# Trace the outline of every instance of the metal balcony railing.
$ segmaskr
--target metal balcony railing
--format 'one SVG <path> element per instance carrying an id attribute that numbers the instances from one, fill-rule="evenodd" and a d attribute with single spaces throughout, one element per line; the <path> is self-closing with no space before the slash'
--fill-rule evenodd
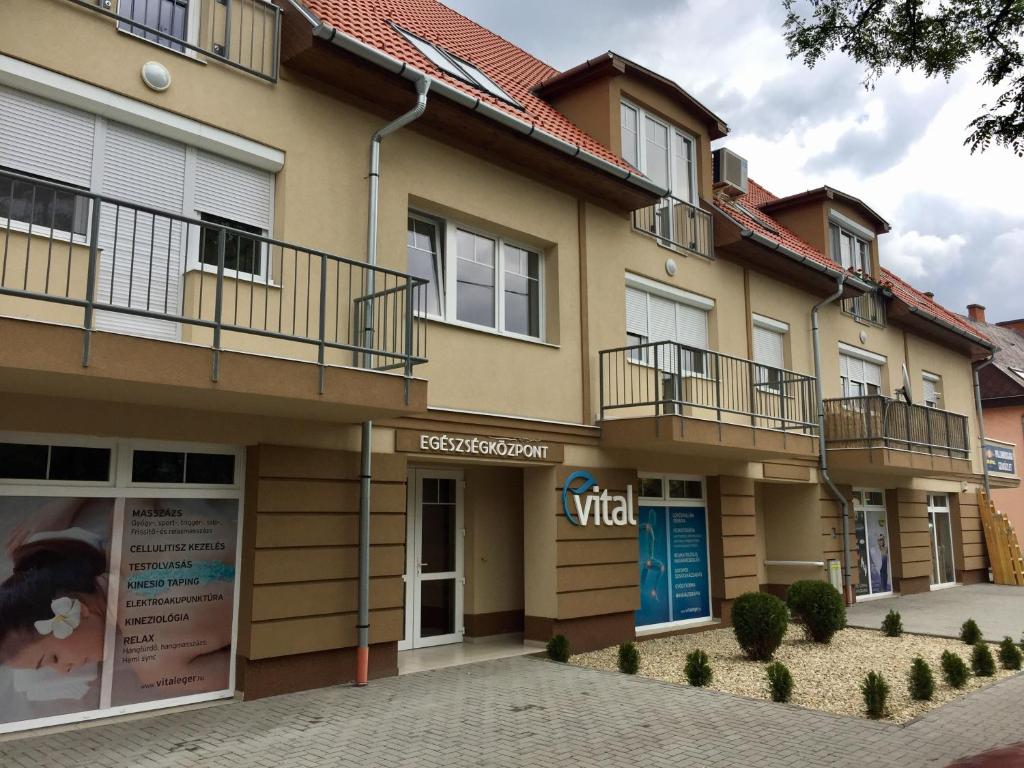
<path id="1" fill-rule="evenodd" d="M 73 324 L 84 329 L 83 364 L 88 365 L 91 333 L 96 328 L 208 346 L 213 352 L 212 379 L 217 380 L 221 349 L 307 359 L 302 350 L 320 366 L 322 391 L 325 365 L 344 365 L 379 371 L 400 370 L 409 381 L 414 365 L 425 362 L 426 324 L 418 319 L 427 281 L 406 274 L 263 236 L 254 228 L 234 228 L 213 217 L 195 219 L 8 172 L 0 172 L 0 314 Z M 253 336 L 266 339 L 254 348 Z"/>
<path id="2" fill-rule="evenodd" d="M 280 47 L 281 8 L 267 0 L 67 0 L 75 4 L 102 14 L 115 20 L 119 29 L 186 55 L 198 54 L 271 82 L 276 82 L 278 78 Z"/>
<path id="3" fill-rule="evenodd" d="M 599 357 L 601 418 L 678 415 L 806 434 L 816 434 L 814 377 L 764 365 L 732 356 L 667 341 L 623 347 L 601 351 Z"/>
<path id="4" fill-rule="evenodd" d="M 967 416 L 920 405 L 915 405 L 880 395 L 825 400 L 825 431 L 828 448 L 865 448 L 882 447 L 968 460 L 970 453 L 969 425 Z"/>
<path id="5" fill-rule="evenodd" d="M 654 205 L 633 212 L 633 226 L 637 231 L 654 237 L 668 247 L 685 250 L 709 258 L 713 256 L 713 224 L 711 214 L 699 207 L 669 195 Z"/>

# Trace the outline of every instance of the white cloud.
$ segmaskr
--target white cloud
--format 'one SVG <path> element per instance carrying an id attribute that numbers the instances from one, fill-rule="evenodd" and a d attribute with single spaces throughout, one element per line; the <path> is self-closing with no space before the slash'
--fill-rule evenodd
<path id="1" fill-rule="evenodd" d="M 923 278 L 932 279 L 940 277 L 961 264 L 968 241 L 964 236 L 958 234 L 942 237 L 913 230 L 908 232 L 889 235 L 885 242 L 885 265 L 906 279 L 915 280 Z"/>

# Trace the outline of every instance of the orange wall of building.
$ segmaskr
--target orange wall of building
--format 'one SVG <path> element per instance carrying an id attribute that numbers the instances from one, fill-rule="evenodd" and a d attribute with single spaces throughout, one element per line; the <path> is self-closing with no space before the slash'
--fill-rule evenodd
<path id="1" fill-rule="evenodd" d="M 1024 418 L 1024 407 L 1004 407 L 992 409 L 986 409 L 984 415 L 986 437 L 1016 444 L 1016 459 L 1018 463 L 1018 473 L 1024 447 L 1024 428 L 1021 423 Z M 993 491 L 993 499 L 998 510 L 1007 515 L 1013 524 L 1019 538 L 1024 538 L 1024 485 L 1015 489 L 1001 489 Z"/>

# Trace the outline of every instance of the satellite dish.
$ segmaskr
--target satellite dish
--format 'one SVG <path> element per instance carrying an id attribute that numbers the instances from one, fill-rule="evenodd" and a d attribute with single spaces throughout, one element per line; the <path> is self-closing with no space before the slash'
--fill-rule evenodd
<path id="1" fill-rule="evenodd" d="M 911 405 L 913 404 L 911 383 L 907 367 L 903 362 L 902 367 L 903 386 L 896 391 L 907 403 Z"/>

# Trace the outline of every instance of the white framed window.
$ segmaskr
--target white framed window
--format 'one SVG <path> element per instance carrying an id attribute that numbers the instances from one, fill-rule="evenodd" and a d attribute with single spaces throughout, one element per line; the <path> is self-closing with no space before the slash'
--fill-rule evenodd
<path id="1" fill-rule="evenodd" d="M 870 246 L 866 239 L 835 223 L 830 223 L 830 243 L 832 260 L 845 268 L 870 274 L 871 268 Z"/>
<path id="2" fill-rule="evenodd" d="M 407 242 L 408 271 L 415 276 L 427 280 L 426 297 L 420 308 L 422 314 L 438 319 L 518 337 L 540 340 L 544 339 L 544 255 L 540 249 L 458 223 L 411 211 L 408 217 Z"/>
<path id="3" fill-rule="evenodd" d="M 84 241 L 88 231 L 89 198 L 55 188 L 49 184 L 62 184 L 57 180 L 15 169 L 0 167 L 0 221 L 5 229 L 9 223 L 13 230 L 54 237 L 63 240 L 72 239 L 77 242 Z M 4 172 L 30 177 L 35 181 L 16 178 Z"/>
<path id="4" fill-rule="evenodd" d="M 685 131 L 623 99 L 620 106 L 622 131 L 621 138 L 623 159 L 645 174 L 655 183 L 670 190 L 673 196 L 692 205 L 697 205 L 696 156 L 696 139 Z"/>
<path id="5" fill-rule="evenodd" d="M 752 318 L 753 359 L 756 364 L 755 371 L 755 381 L 764 388 L 779 392 L 781 388 L 785 363 L 785 343 L 789 328 L 789 324 L 756 314 Z"/>
<path id="6" fill-rule="evenodd" d="M 880 356 L 852 349 L 843 345 L 840 354 L 840 374 L 842 386 L 843 396 L 849 398 L 870 396 L 880 394 L 882 383 L 882 375 L 885 358 Z"/>
<path id="7" fill-rule="evenodd" d="M 475 65 L 391 22 L 392 27 L 429 60 L 442 71 L 520 109 L 523 107 Z"/>
<path id="8" fill-rule="evenodd" d="M 941 376 L 924 371 L 922 375 L 923 399 L 925 405 L 930 408 L 939 408 L 941 400 Z"/>
<path id="9" fill-rule="evenodd" d="M 707 360 L 704 352 L 708 346 L 708 313 L 714 306 L 713 300 L 634 275 L 627 275 L 625 292 L 626 314 L 626 346 L 639 347 L 629 355 L 633 362 L 654 365 L 656 356 L 653 350 L 657 348 L 657 366 L 661 370 L 675 374 L 680 367 L 683 374 L 707 375 Z M 660 342 L 676 342 L 686 347 L 678 353 L 671 351 L 669 345 L 651 346 Z"/>

